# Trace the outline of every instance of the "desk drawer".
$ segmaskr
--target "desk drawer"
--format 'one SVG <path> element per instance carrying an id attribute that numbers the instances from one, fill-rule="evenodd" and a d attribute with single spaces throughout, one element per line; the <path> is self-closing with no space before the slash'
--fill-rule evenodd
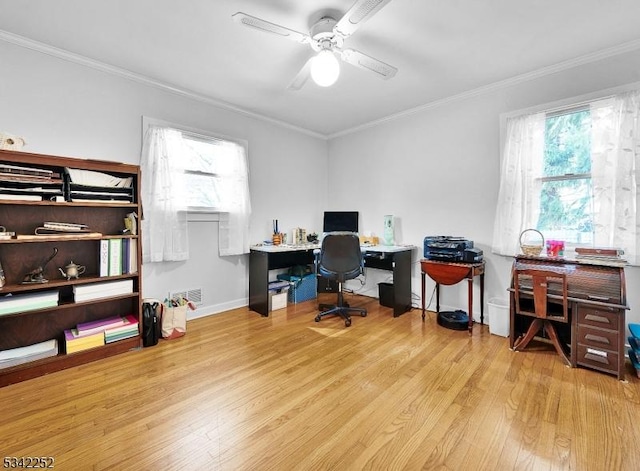
<path id="1" fill-rule="evenodd" d="M 604 349 L 590 347 L 585 345 L 578 345 L 577 352 L 577 364 L 618 374 L 618 365 L 619 357 L 618 353 L 602 350 Z"/>
<path id="2" fill-rule="evenodd" d="M 600 328 L 610 329 L 615 331 L 619 330 L 620 310 L 611 308 L 599 308 L 580 306 L 578 310 L 578 319 L 577 321 L 579 325 L 587 325 Z"/>
<path id="3" fill-rule="evenodd" d="M 582 344 L 588 347 L 593 347 L 596 349 L 604 349 L 615 352 L 619 351 L 619 332 L 594 328 L 583 325 L 578 325 L 578 336 L 577 340 L 579 344 Z"/>

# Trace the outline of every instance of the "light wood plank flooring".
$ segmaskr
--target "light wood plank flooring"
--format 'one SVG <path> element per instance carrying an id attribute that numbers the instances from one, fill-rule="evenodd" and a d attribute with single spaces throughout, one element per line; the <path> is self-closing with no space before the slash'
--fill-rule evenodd
<path id="1" fill-rule="evenodd" d="M 579 470 L 640 470 L 640 381 L 629 365 L 626 382 L 591 370 L 566 368 L 551 347 L 539 351 L 514 353 L 508 349 L 508 339 L 489 334 L 488 327 L 476 325 L 472 334 L 440 328 L 431 312 L 423 324 L 419 309 L 396 318 L 372 298 L 350 296 L 350 303 L 368 308 L 368 318 L 355 317 L 349 329 L 337 317 L 314 322 L 316 302 L 310 301 L 275 311 L 267 319 L 245 308 L 191 321 L 185 337 L 0 389 L 0 436 L 2 456 L 53 456 L 56 470 L 400 470 L 433 469 L 456 470 L 564 469 Z"/>

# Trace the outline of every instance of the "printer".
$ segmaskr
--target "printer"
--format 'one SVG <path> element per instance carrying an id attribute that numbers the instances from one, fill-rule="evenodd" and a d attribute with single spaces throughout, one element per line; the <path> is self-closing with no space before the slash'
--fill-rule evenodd
<path id="1" fill-rule="evenodd" d="M 474 247 L 473 241 L 461 237 L 445 236 L 426 236 L 424 239 L 424 258 L 428 260 L 469 263 L 476 263 L 483 261 L 483 251 Z"/>

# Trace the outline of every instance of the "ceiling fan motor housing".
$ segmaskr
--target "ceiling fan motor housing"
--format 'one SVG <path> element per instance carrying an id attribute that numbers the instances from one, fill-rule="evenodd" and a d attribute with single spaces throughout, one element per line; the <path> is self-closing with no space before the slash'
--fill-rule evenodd
<path id="1" fill-rule="evenodd" d="M 311 27 L 309 34 L 313 40 L 311 43 L 312 48 L 316 51 L 327 49 L 332 49 L 335 47 L 341 48 L 343 43 L 343 38 L 335 33 L 334 28 L 337 22 L 334 18 L 327 16 L 322 18 Z"/>

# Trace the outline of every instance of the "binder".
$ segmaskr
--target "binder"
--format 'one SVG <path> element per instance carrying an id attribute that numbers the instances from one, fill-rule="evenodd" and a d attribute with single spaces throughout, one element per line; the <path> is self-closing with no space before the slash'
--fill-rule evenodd
<path id="1" fill-rule="evenodd" d="M 108 239 L 109 243 L 109 276 L 117 276 L 122 274 L 122 239 L 118 238 Z"/>
<path id="2" fill-rule="evenodd" d="M 99 277 L 109 276 L 109 239 L 101 239 L 100 242 L 99 268 Z"/>

